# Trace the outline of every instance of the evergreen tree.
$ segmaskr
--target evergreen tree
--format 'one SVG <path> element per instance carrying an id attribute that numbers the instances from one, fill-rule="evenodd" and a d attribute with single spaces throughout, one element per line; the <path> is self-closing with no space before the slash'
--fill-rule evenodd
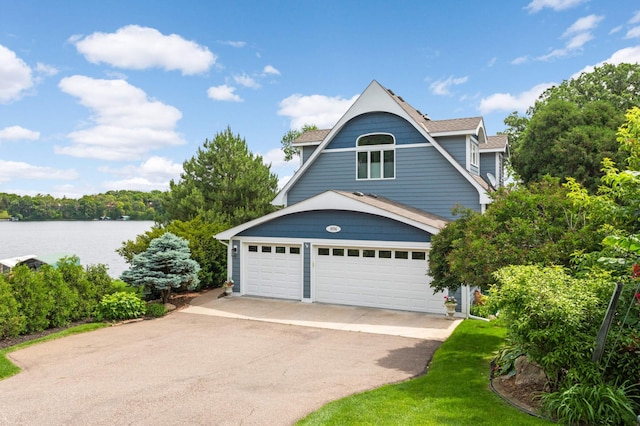
<path id="1" fill-rule="evenodd" d="M 237 225 L 274 211 L 271 201 L 277 192 L 277 176 L 270 171 L 270 166 L 264 164 L 261 156 L 252 154 L 249 150 L 245 140 L 238 135 L 234 135 L 228 127 L 226 130 L 216 135 L 213 140 L 206 140 L 195 156 L 183 163 L 183 172 L 179 182 L 171 181 L 167 204 L 168 218 L 189 221 L 199 215 L 207 222 Z"/>
<path id="2" fill-rule="evenodd" d="M 132 262 L 132 267 L 122 273 L 121 279 L 132 286 L 143 287 L 148 290 L 158 290 L 161 294 L 163 303 L 167 303 L 171 294 L 172 289 L 176 289 L 185 286 L 191 289 L 195 288 L 199 283 L 198 274 L 200 267 L 191 257 L 188 241 L 168 232 L 153 240 L 146 251 L 134 256 Z"/>

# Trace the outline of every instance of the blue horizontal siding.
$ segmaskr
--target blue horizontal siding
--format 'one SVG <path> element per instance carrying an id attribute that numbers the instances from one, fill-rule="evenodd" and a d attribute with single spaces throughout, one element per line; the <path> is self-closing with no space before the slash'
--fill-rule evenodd
<path id="1" fill-rule="evenodd" d="M 303 212 L 286 215 L 243 231 L 239 236 L 260 237 L 298 238 L 305 239 L 325 239 L 381 241 L 429 242 L 431 237 L 429 233 L 413 226 L 380 216 L 359 212 L 332 210 Z M 342 230 L 337 233 L 330 233 L 325 228 L 330 225 L 338 225 Z"/>
<path id="2" fill-rule="evenodd" d="M 487 173 L 493 174 L 496 178 L 500 177 L 498 172 L 495 169 L 495 165 L 496 161 L 495 156 L 499 154 L 495 153 L 487 153 L 480 155 L 480 175 L 488 181 L 487 177 Z"/>
<path id="3" fill-rule="evenodd" d="M 439 137 L 435 139 L 458 163 L 464 167 L 466 167 L 467 150 L 466 137 L 464 136 L 449 136 L 445 137 Z"/>
<path id="4" fill-rule="evenodd" d="M 361 115 L 354 118 L 348 122 L 328 145 L 325 150 L 348 148 L 355 148 L 358 137 L 365 134 L 375 133 L 379 132 L 384 133 L 389 133 L 395 136 L 396 145 L 426 143 L 427 141 L 417 130 L 401 117 L 388 113 L 378 112 Z"/>
<path id="5" fill-rule="evenodd" d="M 359 191 L 365 193 L 373 193 L 443 217 L 453 219 L 451 211 L 458 204 L 477 211 L 480 210 L 478 191 L 434 147 L 426 145 L 428 141 L 407 121 L 393 114 L 376 112 L 361 115 L 349 121 L 292 187 L 287 194 L 287 204 L 291 205 L 328 190 Z M 355 145 L 358 135 L 376 132 L 392 133 L 396 139 L 396 175 L 395 179 L 371 180 L 356 180 L 356 156 Z M 464 167 L 466 159 L 466 142 L 464 137 L 448 137 L 439 139 L 451 155 Z M 422 144 L 422 146 L 401 147 L 409 144 Z M 354 150 L 350 151 L 336 151 L 350 148 Z"/>
<path id="6" fill-rule="evenodd" d="M 355 152 L 323 152 L 288 193 L 288 204 L 290 205 L 331 189 L 352 192 L 372 193 L 447 218 L 453 219 L 451 211 L 457 204 L 479 211 L 479 198 L 477 190 L 449 163 L 432 146 L 424 146 L 396 150 L 396 178 L 388 180 L 356 180 L 356 167 Z"/>

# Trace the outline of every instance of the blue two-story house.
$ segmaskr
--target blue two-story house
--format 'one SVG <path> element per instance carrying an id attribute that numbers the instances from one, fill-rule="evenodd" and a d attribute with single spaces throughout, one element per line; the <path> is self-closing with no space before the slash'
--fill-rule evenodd
<path id="1" fill-rule="evenodd" d="M 300 149 L 302 164 L 300 168 L 273 200 L 282 209 L 218 234 L 217 239 L 229 242 L 228 270 L 235 283 L 234 294 L 436 313 L 443 313 L 443 294 L 432 291 L 428 272 L 428 259 L 432 236 L 438 233 L 452 219 L 452 207 L 463 206 L 482 212 L 490 201 L 489 192 L 504 182 L 504 161 L 508 153 L 507 136 L 487 137 L 482 117 L 433 121 L 399 97 L 374 80 L 332 129 L 305 132 L 293 144 Z"/>

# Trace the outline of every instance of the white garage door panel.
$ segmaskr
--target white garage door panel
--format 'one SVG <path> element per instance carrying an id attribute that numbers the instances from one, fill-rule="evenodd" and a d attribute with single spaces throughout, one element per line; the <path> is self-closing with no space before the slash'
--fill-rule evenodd
<path id="1" fill-rule="evenodd" d="M 262 244 L 245 244 L 244 249 L 246 265 L 245 283 L 246 287 L 245 293 L 249 295 L 300 300 L 302 289 L 302 261 L 299 247 L 293 246 Z"/>
<path id="2" fill-rule="evenodd" d="M 347 256 L 349 248 L 335 250 L 330 246 L 328 255 L 319 255 L 318 246 L 314 250 L 315 284 L 315 299 L 320 302 L 385 308 L 392 309 L 439 313 L 443 312 L 443 292 L 434 295 L 430 287 L 431 277 L 427 275 L 428 264 L 426 259 L 412 259 L 412 253 L 423 253 L 427 257 L 427 252 L 412 250 L 365 249 L 374 251 L 376 257 L 363 257 L 363 249 L 351 247 L 351 250 L 358 250 L 359 256 Z M 380 257 L 380 251 L 391 252 L 391 258 Z M 400 251 L 400 256 L 404 255 L 409 258 L 396 258 L 396 251 Z M 343 252 L 343 256 L 337 255 Z"/>

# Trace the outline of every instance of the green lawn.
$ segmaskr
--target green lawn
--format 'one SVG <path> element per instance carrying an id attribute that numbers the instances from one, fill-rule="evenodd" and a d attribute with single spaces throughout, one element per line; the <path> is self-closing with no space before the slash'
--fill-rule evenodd
<path id="1" fill-rule="evenodd" d="M 41 338 L 32 340 L 0 350 L 0 380 L 2 380 L 12 376 L 20 372 L 20 368 L 14 365 L 5 355 L 9 353 L 29 346 L 35 344 L 72 335 L 91 331 L 108 326 L 110 325 L 106 323 L 89 323 L 70 328 Z"/>
<path id="2" fill-rule="evenodd" d="M 553 423 L 531 416 L 512 407 L 489 389 L 490 362 L 504 337 L 505 330 L 493 323 L 475 320 L 466 320 L 456 328 L 452 335 L 436 352 L 426 375 L 399 384 L 389 385 L 330 403 L 300 421 L 300 425 L 490 425 L 548 425 Z"/>

